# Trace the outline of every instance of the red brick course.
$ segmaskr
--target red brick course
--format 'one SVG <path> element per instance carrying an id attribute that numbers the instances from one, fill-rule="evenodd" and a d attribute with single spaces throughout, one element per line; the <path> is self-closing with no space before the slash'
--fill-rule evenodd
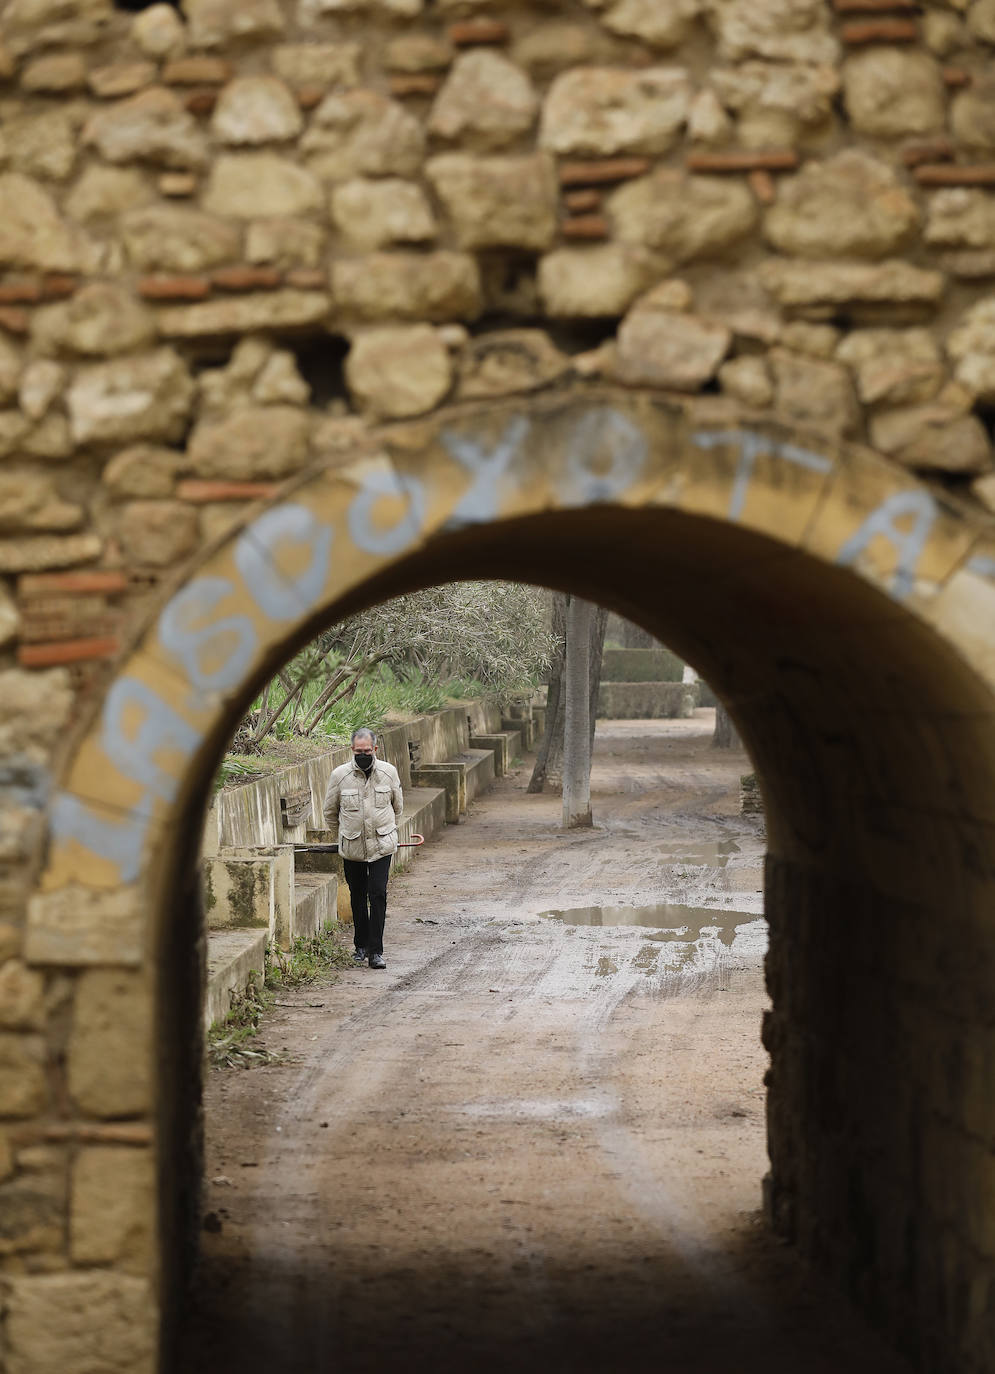
<path id="1" fill-rule="evenodd" d="M 275 267 L 240 265 L 217 270 L 211 274 L 211 281 L 214 286 L 222 290 L 236 292 L 263 289 L 272 289 L 280 286 L 283 279 L 283 273 Z"/>
<path id="2" fill-rule="evenodd" d="M 506 41 L 510 33 L 508 25 L 501 21 L 487 18 L 463 20 L 450 26 L 447 33 L 450 42 L 457 46 L 463 46 L 476 44 L 499 43 Z"/>
<path id="3" fill-rule="evenodd" d="M 61 641 L 44 644 L 23 644 L 18 647 L 17 658 L 22 667 L 32 668 L 54 666 L 89 660 L 114 657 L 120 646 L 117 637 L 105 636 L 99 637 Z"/>
<path id="4" fill-rule="evenodd" d="M 633 178 L 643 175 L 648 171 L 651 165 L 650 160 L 644 157 L 626 157 L 594 161 L 572 161 L 561 164 L 559 171 L 560 184 L 564 186 L 611 183 Z"/>
<path id="5" fill-rule="evenodd" d="M 223 501 L 269 499 L 277 493 L 277 484 L 262 482 L 250 482 L 198 479 L 185 479 L 178 484 L 176 494 L 179 499 L 195 504 Z"/>
<path id="6" fill-rule="evenodd" d="M 850 23 L 842 25 L 840 37 L 844 43 L 853 46 L 877 43 L 897 43 L 918 41 L 919 31 L 917 23 L 913 20 L 895 19 L 870 20 Z"/>
<path id="7" fill-rule="evenodd" d="M 208 279 L 201 276 L 149 276 L 140 279 L 138 285 L 139 294 L 145 299 L 156 300 L 200 300 L 209 296 L 211 287 Z"/>
<path id="8" fill-rule="evenodd" d="M 604 215 L 591 214 L 565 219 L 561 224 L 561 231 L 564 237 L 571 239 L 599 239 L 608 238 L 610 231 L 610 224 Z"/>

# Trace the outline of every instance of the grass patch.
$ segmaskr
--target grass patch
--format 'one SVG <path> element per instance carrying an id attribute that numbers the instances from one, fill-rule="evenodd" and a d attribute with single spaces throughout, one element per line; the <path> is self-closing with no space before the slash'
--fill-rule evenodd
<path id="1" fill-rule="evenodd" d="M 290 951 L 284 952 L 273 946 L 267 952 L 265 987 L 269 990 L 294 988 L 306 985 L 328 976 L 331 972 L 351 966 L 351 954 L 334 927 L 326 927 L 312 936 L 295 939 Z"/>
<path id="2" fill-rule="evenodd" d="M 272 1058 L 266 1051 L 252 1048 L 251 1043 L 258 1034 L 263 1015 L 273 1004 L 274 996 L 261 981 L 257 972 L 253 969 L 245 992 L 233 994 L 231 1009 L 223 1021 L 215 1023 L 209 1028 L 206 1039 L 206 1052 L 209 1065 L 214 1068 L 231 1067 L 251 1067 L 256 1063 L 271 1062 Z"/>
<path id="3" fill-rule="evenodd" d="M 338 970 L 351 966 L 351 953 L 335 929 L 327 927 L 315 935 L 295 940 L 290 951 L 282 951 L 274 946 L 267 949 L 264 980 L 253 970 L 245 992 L 233 994 L 231 1009 L 226 1017 L 209 1028 L 206 1039 L 207 1062 L 211 1068 L 250 1068 L 284 1061 L 286 1055 L 272 1053 L 254 1043 L 262 1029 L 263 1016 L 275 1005 L 275 991 L 300 987 L 325 979 Z"/>

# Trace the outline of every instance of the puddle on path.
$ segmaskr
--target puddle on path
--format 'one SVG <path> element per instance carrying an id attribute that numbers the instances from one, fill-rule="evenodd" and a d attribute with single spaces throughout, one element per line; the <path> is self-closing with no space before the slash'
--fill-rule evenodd
<path id="1" fill-rule="evenodd" d="M 652 906 L 630 907 L 614 906 L 573 908 L 539 913 L 542 918 L 555 920 L 567 927 L 637 927 L 643 930 L 643 941 L 633 961 L 634 966 L 648 975 L 657 974 L 701 977 L 720 973 L 731 966 L 749 966 L 762 959 L 767 947 L 768 931 L 763 916 L 747 911 L 688 906 L 676 903 L 660 903 Z M 610 977 L 620 970 L 615 957 L 601 955 L 594 970 L 598 977 Z"/>
<path id="2" fill-rule="evenodd" d="M 661 903 L 650 906 L 632 907 L 619 906 L 583 907 L 542 912 L 539 916 L 557 920 L 566 925 L 601 926 L 629 926 L 648 927 L 653 932 L 645 938 L 664 940 L 694 941 L 706 933 L 717 932 L 722 942 L 731 944 L 737 927 L 760 920 L 756 913 L 711 907 L 696 907 L 675 903 Z"/>
<path id="3" fill-rule="evenodd" d="M 658 849 L 665 857 L 659 862 L 674 865 L 683 864 L 713 868 L 725 867 L 731 856 L 742 852 L 740 846 L 735 840 L 728 839 L 723 841 L 690 843 L 670 842 L 659 845 Z"/>

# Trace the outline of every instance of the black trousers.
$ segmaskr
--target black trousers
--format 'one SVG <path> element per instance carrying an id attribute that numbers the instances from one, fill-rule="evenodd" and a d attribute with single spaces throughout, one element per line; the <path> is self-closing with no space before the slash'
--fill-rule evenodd
<path id="1" fill-rule="evenodd" d="M 353 917 L 355 948 L 366 950 L 368 955 L 383 953 L 383 935 L 385 922 L 388 876 L 392 855 L 371 862 L 343 859 L 345 875 L 350 894 Z"/>

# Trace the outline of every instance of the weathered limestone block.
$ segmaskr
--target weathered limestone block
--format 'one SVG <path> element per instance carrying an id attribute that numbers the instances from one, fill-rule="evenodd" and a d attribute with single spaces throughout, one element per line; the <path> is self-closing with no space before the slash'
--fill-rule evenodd
<path id="1" fill-rule="evenodd" d="M 515 329 L 483 334 L 468 341 L 459 358 L 459 399 L 480 399 L 536 390 L 550 384 L 570 370 L 570 359 L 558 349 L 544 331 L 536 329 Z"/>
<path id="2" fill-rule="evenodd" d="M 304 467 L 308 457 L 309 417 L 306 412 L 286 406 L 245 406 L 218 420 L 203 421 L 193 430 L 188 447 L 186 466 L 199 477 L 249 481 L 284 477 Z"/>
<path id="3" fill-rule="evenodd" d="M 0 267 L 26 268 L 59 272 L 77 272 L 84 264 L 84 242 L 80 233 L 62 219 L 52 198 L 37 182 L 17 172 L 0 174 Z"/>
<path id="4" fill-rule="evenodd" d="M 933 399 L 947 379 L 938 344 L 926 329 L 866 329 L 852 331 L 844 337 L 835 354 L 837 360 L 854 367 L 860 400 L 866 404 L 906 405 Z"/>
<path id="5" fill-rule="evenodd" d="M 19 449 L 26 432 L 29 427 L 26 418 L 17 411 L 0 412 L 0 457 L 6 457 Z"/>
<path id="6" fill-rule="evenodd" d="M 20 960 L 12 959 L 0 964 L 0 1027 L 6 1030 L 39 1030 L 44 1028 L 45 1018 L 45 989 L 44 978 L 37 971 L 30 969 Z"/>
<path id="7" fill-rule="evenodd" d="M 870 439 L 874 447 L 909 467 L 921 470 L 936 470 L 956 474 L 976 474 L 988 471 L 992 465 L 991 445 L 984 427 L 976 417 L 954 406 L 946 405 L 939 399 L 932 404 L 882 412 L 872 417 L 870 424 Z"/>
<path id="8" fill-rule="evenodd" d="M 219 218 L 185 206 L 155 205 L 126 214 L 121 221 L 121 234 L 130 262 L 143 272 L 194 273 L 222 263 L 237 260 L 241 246 L 241 234 L 237 227 Z"/>
<path id="9" fill-rule="evenodd" d="M 967 28 L 970 34 L 988 44 L 995 44 L 995 3 L 991 0 L 973 0 L 967 14 Z"/>
<path id="10" fill-rule="evenodd" d="M 403 105 L 376 92 L 366 89 L 330 94 L 315 110 L 310 127 L 301 140 L 300 147 L 309 168 L 325 182 L 343 181 L 358 176 L 412 176 L 419 170 L 424 154 L 424 134 L 420 123 Z"/>
<path id="11" fill-rule="evenodd" d="M 277 77 L 248 75 L 235 78 L 222 91 L 212 118 L 212 132 L 219 142 L 236 145 L 258 145 L 295 139 L 303 127 L 303 118 L 298 104 L 287 85 Z"/>
<path id="12" fill-rule="evenodd" d="M 454 51 L 451 45 L 444 39 L 421 33 L 411 33 L 392 39 L 386 46 L 385 65 L 390 71 L 407 74 L 431 73 L 445 70 L 453 61 Z"/>
<path id="13" fill-rule="evenodd" d="M 156 332 L 155 318 L 150 310 L 124 287 L 112 282 L 93 282 L 68 300 L 43 307 L 33 314 L 31 338 L 35 349 L 44 355 L 65 352 L 94 356 L 107 356 L 142 349 L 154 340 Z"/>
<path id="14" fill-rule="evenodd" d="M 37 536 L 20 539 L 7 539 L 0 543 L 0 573 L 37 572 L 72 567 L 92 561 L 100 556 L 103 550 L 103 540 L 92 533 L 63 536 Z"/>
<path id="15" fill-rule="evenodd" d="M 364 320 L 408 320 L 436 322 L 477 318 L 481 309 L 481 286 L 478 266 L 474 258 L 466 253 L 440 251 L 426 254 L 402 253 L 377 253 L 358 258 L 337 260 L 332 265 L 333 292 L 337 308 L 342 314 Z"/>
<path id="16" fill-rule="evenodd" d="M 687 126 L 688 137 L 694 142 L 709 145 L 725 144 L 731 140 L 733 132 L 733 124 L 714 91 L 706 89 L 699 92 L 692 101 L 689 111 Z"/>
<path id="17" fill-rule="evenodd" d="M 670 389 L 693 391 L 699 389 L 715 375 L 732 342 L 731 332 L 722 324 L 683 312 L 669 312 L 637 303 L 623 321 L 618 332 L 617 368 L 619 379 L 629 384 L 661 386 Z"/>
<path id="18" fill-rule="evenodd" d="M 448 349 L 436 330 L 429 325 L 415 324 L 408 326 L 374 329 L 359 335 L 354 341 L 346 362 L 346 380 L 358 407 L 381 418 L 398 419 L 423 414 L 438 404 L 449 391 L 452 381 L 452 365 Z"/>
<path id="19" fill-rule="evenodd" d="M 263 264 L 283 268 L 305 267 L 314 269 L 323 261 L 327 248 L 327 233 L 323 227 L 310 221 L 293 218 L 275 217 L 254 221 L 248 225 L 246 239 L 246 260 L 253 264 Z"/>
<path id="20" fill-rule="evenodd" d="M 389 177 L 377 180 L 358 178 L 333 186 L 330 198 L 331 217 L 334 225 L 352 247 L 361 251 L 368 251 L 394 243 L 416 243 L 429 241 L 436 236 L 436 226 L 431 207 L 421 187 L 417 183 Z"/>
<path id="21" fill-rule="evenodd" d="M 17 1118 L 29 1117 L 39 1113 L 45 1108 L 48 1097 L 45 1070 L 46 1045 L 42 1036 L 11 1032 L 0 1032 L 0 1117 Z"/>
<path id="22" fill-rule="evenodd" d="M 340 42 L 336 43 L 302 43 L 278 45 L 272 51 L 273 68 L 279 77 L 293 87 L 350 89 L 361 84 L 360 62 L 362 49 L 358 42 Z"/>
<path id="23" fill-rule="evenodd" d="M 840 75 L 834 66 L 822 64 L 781 63 L 750 61 L 728 68 L 716 68 L 709 72 L 709 80 L 724 105 L 739 115 L 742 121 L 762 124 L 772 132 L 779 130 L 787 143 L 794 142 L 793 137 L 801 127 L 821 124 L 831 116 L 833 100 L 840 88 Z"/>
<path id="24" fill-rule="evenodd" d="M 547 313 L 553 317 L 578 318 L 622 315 L 637 296 L 668 269 L 667 263 L 643 248 L 620 244 L 606 244 L 588 248 L 567 248 L 555 250 L 540 259 L 538 275 L 540 293 Z"/>
<path id="25" fill-rule="evenodd" d="M 21 618 L 17 603 L 13 596 L 6 587 L 0 584 L 0 647 L 5 647 L 15 640 L 19 635 L 21 626 Z M 0 928 L 0 958 L 4 957 L 3 952 L 4 940 L 1 926 Z"/>
<path id="26" fill-rule="evenodd" d="M 197 511 L 190 505 L 175 500 L 137 500 L 124 505 L 116 527 L 119 540 L 126 555 L 132 563 L 145 566 L 166 567 L 179 561 L 194 550 L 198 541 Z"/>
<path id="27" fill-rule="evenodd" d="M 68 420 L 61 411 L 52 409 L 25 434 L 20 443 L 20 449 L 25 456 L 51 460 L 62 460 L 73 456 L 73 443 Z"/>
<path id="28" fill-rule="evenodd" d="M 773 258 L 759 265 L 758 273 L 762 284 L 784 306 L 797 307 L 854 303 L 882 303 L 936 305 L 944 292 L 945 279 L 942 273 L 918 268 L 901 260 L 894 259 L 872 264 L 832 261 L 795 261 Z"/>
<path id="29" fill-rule="evenodd" d="M 564 20 L 551 20 L 526 33 L 516 40 L 512 48 L 513 60 L 528 71 L 535 79 L 546 80 L 567 69 L 594 64 L 605 65 L 622 57 L 623 51 L 619 42 L 600 29 Z"/>
<path id="30" fill-rule="evenodd" d="M 77 159 L 79 118 L 77 109 L 60 107 L 37 113 L 28 113 L 4 120 L 3 131 L 10 167 L 14 171 L 52 181 L 63 181 L 71 174 Z"/>
<path id="31" fill-rule="evenodd" d="M 667 49 L 679 46 L 689 34 L 694 20 L 704 9 L 704 0 L 616 0 L 601 14 L 601 22 L 611 31 L 623 37 L 638 39 L 652 46 Z"/>
<path id="32" fill-rule="evenodd" d="M 153 1047 L 152 1001 L 147 981 L 141 974 L 118 968 L 85 968 L 78 977 L 73 1022 L 69 1040 L 67 1065 L 69 1090 L 80 1109 L 99 1118 L 137 1115 L 148 1109 L 151 1086 Z"/>
<path id="33" fill-rule="evenodd" d="M 809 358 L 782 348 L 770 350 L 768 359 L 775 390 L 774 401 L 775 412 L 788 424 L 839 436 L 854 432 L 860 424 L 861 414 L 849 372 L 846 368 L 834 363 Z"/>
<path id="34" fill-rule="evenodd" d="M 282 36 L 286 25 L 277 0 L 240 0 L 236 6 L 228 0 L 185 0 L 184 8 L 187 18 L 190 45 L 195 48 L 218 48 L 240 40 L 262 41 Z"/>
<path id="35" fill-rule="evenodd" d="M 170 168 L 195 169 L 204 166 L 208 159 L 207 143 L 194 118 L 173 91 L 162 87 L 154 87 L 95 113 L 82 130 L 83 144 L 95 146 L 105 160 L 112 163 L 145 162 Z"/>
<path id="36" fill-rule="evenodd" d="M 924 236 L 926 243 L 934 246 L 991 250 L 995 248 L 995 197 L 981 190 L 959 187 L 940 190 L 929 198 L 927 210 L 927 219 Z"/>
<path id="37" fill-rule="evenodd" d="M 198 377 L 199 404 L 198 411 L 200 419 L 224 417 L 229 410 L 249 403 L 252 389 L 262 369 L 273 355 L 274 347 L 268 338 L 257 336 L 241 338 L 236 345 L 226 366 L 206 369 Z"/>
<path id="38" fill-rule="evenodd" d="M 833 358 L 841 337 L 841 331 L 833 326 L 800 320 L 786 322 L 780 332 L 778 341 L 785 347 L 812 357 L 826 359 Z"/>
<path id="39" fill-rule="evenodd" d="M 155 64 L 148 62 L 133 62 L 129 63 L 115 63 L 92 70 L 88 77 L 88 85 L 93 94 L 102 99 L 113 99 L 132 95 L 153 84 L 156 79 L 157 71 Z"/>
<path id="40" fill-rule="evenodd" d="M 106 1270 L 89 1270 L 42 1275 L 10 1276 L 7 1298 L 7 1347 L 11 1374 L 38 1374 L 50 1370 L 99 1371 L 103 1374 L 148 1374 L 155 1366 L 158 1338 L 155 1301 L 147 1279 Z"/>
<path id="41" fill-rule="evenodd" d="M 180 55 L 186 48 L 186 29 L 175 8 L 166 2 L 153 5 L 137 14 L 132 22 L 131 37 L 137 47 L 148 57 L 156 60 Z"/>
<path id="42" fill-rule="evenodd" d="M 20 534 L 45 531 L 58 532 L 76 529 L 82 523 L 84 512 L 79 505 L 64 501 L 60 497 L 53 477 L 47 472 L 19 466 L 4 466 L 0 471 L 0 534 Z"/>
<path id="43" fill-rule="evenodd" d="M 0 1129 L 0 1181 L 5 1181 L 14 1173 L 14 1159 L 13 1150 L 6 1132 Z"/>
<path id="44" fill-rule="evenodd" d="M 956 363 L 955 378 L 978 399 L 986 403 L 995 402 L 995 296 L 989 296 L 978 301 L 966 310 L 947 341 L 947 350 Z"/>
<path id="45" fill-rule="evenodd" d="M 961 49 L 970 46 L 970 40 L 965 23 L 955 14 L 944 11 L 930 9 L 922 17 L 922 37 L 927 48 L 939 57 L 947 57 Z"/>
<path id="46" fill-rule="evenodd" d="M 72 219 L 85 223 L 118 218 L 128 212 L 149 204 L 156 198 L 154 189 L 144 173 L 136 169 L 104 166 L 100 164 L 93 164 L 85 169 L 66 198 L 66 210 Z"/>
<path id="47" fill-rule="evenodd" d="M 881 46 L 873 46 L 850 56 L 843 65 L 844 102 L 851 122 L 856 132 L 874 137 L 890 138 L 929 133 L 943 128 L 946 116 L 945 88 L 939 66 L 932 57 L 920 51 Z"/>
<path id="48" fill-rule="evenodd" d="M 900 249 L 914 234 L 920 220 L 917 205 L 890 168 L 858 149 L 848 149 L 824 162 L 808 162 L 799 174 L 780 181 L 777 200 L 765 217 L 764 235 L 777 250 L 806 257 L 849 256 L 879 258 Z"/>
<path id="49" fill-rule="evenodd" d="M 148 445 L 138 445 L 124 450 L 115 455 L 103 469 L 101 482 L 114 499 L 151 499 L 172 496 L 182 457 L 177 451 Z"/>
<path id="50" fill-rule="evenodd" d="M 251 396 L 258 404 L 271 405 L 282 404 L 291 405 L 308 405 L 312 389 L 300 374 L 293 354 L 285 350 L 275 350 L 260 371 L 253 385 Z"/>
<path id="51" fill-rule="evenodd" d="M 995 73 L 983 70 L 973 78 L 970 86 L 958 94 L 952 103 L 950 117 L 951 128 L 955 138 L 967 148 L 987 152 L 995 151 Z"/>
<path id="52" fill-rule="evenodd" d="M 81 1265 L 113 1263 L 127 1271 L 147 1272 L 151 1261 L 151 1220 L 155 1213 L 155 1167 L 151 1151 L 126 1147 L 94 1146 L 82 1150 L 73 1162 L 71 1185 L 70 1242 L 73 1262 Z"/>
<path id="53" fill-rule="evenodd" d="M 64 1245 L 66 1199 L 65 1165 L 53 1167 L 54 1160 L 47 1165 L 26 1170 L 23 1165 L 28 1151 L 21 1150 L 18 1161 L 22 1170 L 21 1175 L 0 1187 L 0 1257 L 27 1254 L 51 1253 L 62 1250 Z"/>
<path id="54" fill-rule="evenodd" d="M 14 56 L 47 47 L 64 47 L 70 49 L 94 44 L 103 37 L 114 15 L 112 0 L 9 0 L 3 11 L 3 30 L 5 42 Z"/>
<path id="55" fill-rule="evenodd" d="M 766 362 L 761 356 L 747 355 L 729 360 L 719 368 L 718 377 L 722 391 L 745 405 L 759 409 L 766 409 L 773 401 L 773 385 Z"/>
<path id="56" fill-rule="evenodd" d="M 498 149 L 514 141 L 530 129 L 538 111 L 539 99 L 526 74 L 502 55 L 485 48 L 477 48 L 461 54 L 456 60 L 432 107 L 428 127 L 430 133 L 441 138 L 458 141 L 481 152 Z"/>
<path id="57" fill-rule="evenodd" d="M 364 11 L 372 12 L 375 17 L 382 16 L 401 18 L 410 18 L 421 13 L 425 0 L 300 0 L 299 11 L 300 22 L 306 26 L 325 15 L 347 12 Z"/>
<path id="58" fill-rule="evenodd" d="M 28 671 L 17 667 L 0 671 L 0 690 L 3 694 L 4 710 L 0 725 L 0 752 L 7 756 L 24 754 L 33 761 L 47 763 L 47 753 L 57 741 L 70 717 L 73 701 L 69 678 L 66 670 Z"/>
<path id="59" fill-rule="evenodd" d="M 719 54 L 722 59 L 737 61 L 751 57 L 761 57 L 785 62 L 834 63 L 839 56 L 839 46 L 830 29 L 830 8 L 820 0 L 713 0 L 707 16 L 719 39 Z"/>
<path id="60" fill-rule="evenodd" d="M 18 396 L 23 366 L 22 356 L 18 348 L 0 333 L 0 404 L 7 404 Z M 0 450 L 4 444 L 0 442 Z"/>
<path id="61" fill-rule="evenodd" d="M 331 300 L 325 292 L 284 289 L 275 290 L 164 308 L 158 312 L 158 329 L 164 337 L 179 339 L 243 334 L 261 330 L 300 327 L 324 322 L 331 308 Z"/>
<path id="62" fill-rule="evenodd" d="M 540 144 L 556 153 L 598 156 L 626 153 L 657 155 L 668 151 L 676 142 L 689 112 L 692 90 L 687 72 L 679 68 L 656 67 L 635 71 L 618 68 L 591 67 L 566 71 L 555 79 L 543 106 Z"/>
<path id="63" fill-rule="evenodd" d="M 320 184 L 310 172 L 273 153 L 222 154 L 212 167 L 203 201 L 204 209 L 214 214 L 255 220 L 262 216 L 298 216 L 323 209 L 324 196 Z"/>
<path id="64" fill-rule="evenodd" d="M 26 91 L 43 94 L 65 94 L 80 90 L 85 86 L 87 77 L 87 65 L 83 56 L 74 52 L 40 57 L 25 65 L 20 78 L 21 88 Z"/>
<path id="65" fill-rule="evenodd" d="M 426 173 L 455 228 L 460 246 L 469 249 L 504 247 L 541 250 L 550 247 L 556 235 L 557 181 L 554 167 L 548 155 L 540 153 L 515 157 L 482 157 L 452 152 L 431 159 L 426 166 Z"/>
<path id="66" fill-rule="evenodd" d="M 181 437 L 185 429 L 193 394 L 193 383 L 184 361 L 171 349 L 162 348 L 151 353 L 80 367 L 67 395 L 72 435 L 77 443 L 121 444 L 144 439 L 174 440 Z"/>
<path id="67" fill-rule="evenodd" d="M 609 198 L 608 207 L 619 240 L 651 249 L 672 263 L 719 254 L 754 229 L 758 215 L 757 202 L 749 188 L 736 179 L 688 175 L 678 169 L 663 168 L 625 184 Z"/>

